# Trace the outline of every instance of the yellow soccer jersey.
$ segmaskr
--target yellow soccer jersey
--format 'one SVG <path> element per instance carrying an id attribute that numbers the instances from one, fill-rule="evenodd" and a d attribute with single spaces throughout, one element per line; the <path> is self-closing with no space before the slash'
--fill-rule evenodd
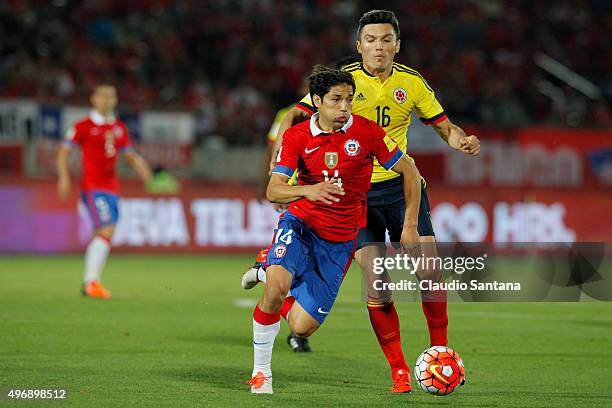
<path id="1" fill-rule="evenodd" d="M 286 115 L 291 109 L 295 105 L 291 105 L 286 107 L 279 110 L 276 115 L 267 136 L 267 144 L 274 144 L 277 138 L 278 131 L 283 120 Z"/>
<path id="2" fill-rule="evenodd" d="M 399 146 L 402 151 L 407 152 L 407 133 L 411 120 L 411 114 L 414 109 L 422 122 L 426 124 L 434 124 L 444 121 L 447 117 L 442 107 L 435 97 L 434 91 L 417 71 L 400 64 L 394 63 L 390 77 L 381 84 L 379 78 L 367 72 L 360 61 L 342 68 L 346 71 L 351 73 L 355 81 L 356 89 L 353 101 L 353 113 L 363 116 L 378 123 L 392 140 Z M 372 177 L 372 183 L 379 182 L 398 177 L 397 173 L 385 170 L 375 159 Z M 311 114 L 316 111 L 308 94 L 296 106 Z"/>

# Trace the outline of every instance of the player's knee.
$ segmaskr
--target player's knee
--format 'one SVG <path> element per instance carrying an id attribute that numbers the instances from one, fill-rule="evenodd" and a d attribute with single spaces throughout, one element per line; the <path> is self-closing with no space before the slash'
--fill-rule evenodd
<path id="1" fill-rule="evenodd" d="M 281 307 L 287 294 L 287 291 L 285 291 L 278 285 L 271 285 L 267 283 L 264 290 L 260 304 L 267 310 L 274 311 L 274 312 L 279 311 Z"/>
<path id="2" fill-rule="evenodd" d="M 111 240 L 113 236 L 115 230 L 115 226 L 114 224 L 112 225 L 108 225 L 101 227 L 96 230 L 96 235 L 98 235 L 108 240 Z"/>

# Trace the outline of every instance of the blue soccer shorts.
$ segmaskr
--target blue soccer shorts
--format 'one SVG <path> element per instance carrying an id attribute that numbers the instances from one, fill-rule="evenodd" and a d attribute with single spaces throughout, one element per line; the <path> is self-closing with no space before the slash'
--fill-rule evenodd
<path id="1" fill-rule="evenodd" d="M 274 238 L 268 254 L 267 265 L 280 265 L 289 271 L 293 277 L 291 289 L 291 294 L 301 306 L 315 319 L 322 324 L 332 308 L 344 277 L 351 263 L 355 249 L 355 240 L 336 242 L 326 240 L 320 237 L 313 231 L 300 219 L 287 211 L 279 218 L 278 227 L 275 231 Z"/>
<path id="2" fill-rule="evenodd" d="M 118 205 L 119 197 L 115 194 L 98 191 L 90 191 L 81 193 L 81 198 L 86 206 L 96 228 L 117 224 L 119 216 Z"/>

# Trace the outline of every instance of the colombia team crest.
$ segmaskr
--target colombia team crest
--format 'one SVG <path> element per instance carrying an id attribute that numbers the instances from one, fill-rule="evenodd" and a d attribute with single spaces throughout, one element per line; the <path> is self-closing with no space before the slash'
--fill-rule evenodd
<path id="1" fill-rule="evenodd" d="M 407 94 L 406 90 L 400 87 L 397 87 L 393 92 L 394 99 L 399 103 L 402 104 L 406 102 L 407 98 Z"/>
<path id="2" fill-rule="evenodd" d="M 338 153 L 336 152 L 325 152 L 325 163 L 328 168 L 332 169 L 336 167 L 338 163 Z"/>
<path id="3" fill-rule="evenodd" d="M 348 140 L 347 140 L 344 146 L 345 153 L 349 156 L 355 156 L 359 153 L 360 149 L 360 145 L 358 141 L 354 139 L 350 139 Z"/>

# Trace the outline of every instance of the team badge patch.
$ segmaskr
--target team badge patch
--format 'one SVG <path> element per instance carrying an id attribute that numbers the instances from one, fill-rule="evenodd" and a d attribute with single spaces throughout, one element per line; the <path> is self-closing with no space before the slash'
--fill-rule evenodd
<path id="1" fill-rule="evenodd" d="M 336 167 L 338 163 L 338 153 L 336 152 L 326 152 L 325 155 L 325 163 L 328 168 L 332 169 Z"/>
<path id="2" fill-rule="evenodd" d="M 360 149 L 360 145 L 358 141 L 354 139 L 350 139 L 348 140 L 347 140 L 344 146 L 345 153 L 349 156 L 355 156 L 359 153 Z"/>
<path id="3" fill-rule="evenodd" d="M 274 254 L 276 258 L 282 258 L 286 253 L 287 247 L 283 244 L 278 244 L 274 249 Z"/>
<path id="4" fill-rule="evenodd" d="M 393 95 L 396 101 L 401 104 L 405 103 L 407 99 L 407 93 L 404 88 L 398 87 L 393 91 Z"/>
<path id="5" fill-rule="evenodd" d="M 123 132 L 121 127 L 117 126 L 113 127 L 115 138 L 119 138 L 121 137 Z"/>

